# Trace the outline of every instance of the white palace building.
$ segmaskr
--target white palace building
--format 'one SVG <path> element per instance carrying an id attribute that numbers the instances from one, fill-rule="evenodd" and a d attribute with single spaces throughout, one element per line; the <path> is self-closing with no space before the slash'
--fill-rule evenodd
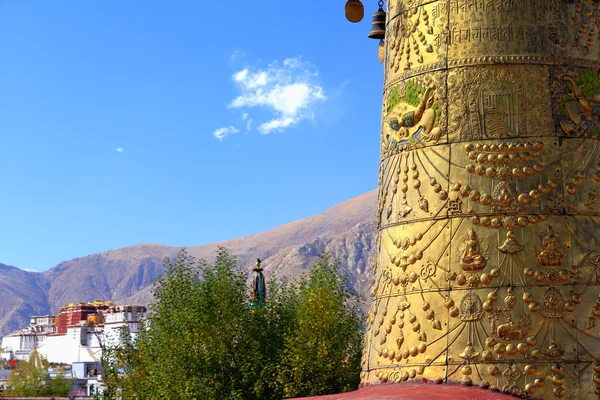
<path id="1" fill-rule="evenodd" d="M 110 302 L 97 301 L 86 303 L 71 304 L 60 309 L 58 315 L 35 316 L 31 318 L 29 326 L 18 330 L 2 338 L 2 351 L 1 358 L 11 360 L 28 360 L 31 352 L 34 349 L 51 363 L 62 363 L 69 364 L 85 362 L 99 362 L 101 357 L 101 345 L 111 345 L 120 343 L 121 332 L 123 327 L 128 327 L 133 339 L 137 335 L 141 322 L 146 320 L 147 314 L 146 306 L 117 306 Z"/>

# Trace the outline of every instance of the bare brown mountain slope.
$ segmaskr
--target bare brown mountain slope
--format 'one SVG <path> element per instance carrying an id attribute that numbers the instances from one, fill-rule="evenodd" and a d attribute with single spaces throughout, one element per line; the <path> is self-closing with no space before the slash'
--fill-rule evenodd
<path id="1" fill-rule="evenodd" d="M 330 251 L 348 272 L 357 291 L 366 294 L 369 261 L 373 255 L 373 245 L 376 229 L 374 220 L 377 203 L 377 192 L 373 191 L 337 205 L 320 214 L 280 226 L 265 232 L 241 238 L 187 248 L 189 253 L 197 258 L 212 259 L 219 246 L 224 246 L 238 256 L 240 268 L 250 268 L 258 256 L 264 260 L 266 273 L 292 277 L 304 271 L 322 250 Z M 152 284 L 163 271 L 162 262 L 165 257 L 174 257 L 181 247 L 145 244 L 132 246 L 91 255 L 64 262 L 38 276 L 44 289 L 39 291 L 45 296 L 48 309 L 54 313 L 62 306 L 71 302 L 98 299 L 109 299 L 117 302 L 138 303 L 144 304 L 150 301 Z M 16 323 L 10 319 L 0 321 L 0 334 L 5 334 L 14 329 Z M 0 317 L 12 308 L 2 299 L 0 303 Z"/>
<path id="2" fill-rule="evenodd" d="M 163 273 L 162 260 L 166 257 L 174 257 L 180 248 L 159 245 L 136 245 L 91 255 L 63 262 L 43 274 L 50 283 L 48 294 L 48 302 L 52 312 L 56 312 L 60 307 L 72 302 L 89 301 L 96 299 L 119 301 L 152 284 L 159 275 Z"/>
<path id="3" fill-rule="evenodd" d="M 211 258 L 219 246 L 227 247 L 233 254 L 238 255 L 240 266 L 253 265 L 257 255 L 265 259 L 287 247 L 310 242 L 317 238 L 321 237 L 337 235 L 348 231 L 355 226 L 360 223 L 374 220 L 377 206 L 377 193 L 373 191 L 341 203 L 317 215 L 283 225 L 264 232 L 241 238 L 187 248 L 190 254 L 199 258 Z"/>
<path id="4" fill-rule="evenodd" d="M 49 313 L 49 308 L 47 297 L 48 282 L 40 273 L 24 271 L 8 265 L 0 264 L 0 335 L 4 332 L 8 332 L 24 326 L 28 323 L 31 315 L 43 315 Z"/>
<path id="5" fill-rule="evenodd" d="M 286 277 L 290 278 L 306 272 L 308 267 L 317 259 L 319 254 L 324 251 L 331 253 L 334 258 L 339 261 L 342 269 L 348 276 L 353 287 L 363 299 L 367 299 L 371 284 L 371 272 L 370 268 L 375 252 L 376 221 L 370 221 L 357 224 L 348 230 L 335 235 L 325 235 L 302 243 L 283 248 L 262 260 L 267 277 L 271 276 Z M 151 285 L 120 301 L 131 304 L 148 304 L 151 300 Z M 233 253 L 238 255 L 240 259 L 249 259 L 248 263 L 240 265 L 250 271 L 257 254 L 265 253 L 246 252 L 242 248 Z"/>

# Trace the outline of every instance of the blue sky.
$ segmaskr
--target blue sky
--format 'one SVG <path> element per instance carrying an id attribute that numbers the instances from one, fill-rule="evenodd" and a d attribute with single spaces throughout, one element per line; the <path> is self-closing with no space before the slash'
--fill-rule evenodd
<path id="1" fill-rule="evenodd" d="M 202 1 L 98 0 L 0 1 L 0 249 L 0 262 L 26 269 L 42 271 L 68 259 L 140 243 L 191 246 L 248 235 L 314 214 L 377 187 L 378 142 L 383 70 L 377 59 L 377 41 L 367 39 L 371 14 L 377 10 L 376 1 L 365 2 L 366 17 L 360 24 L 351 24 L 343 17 L 344 0 L 298 2 L 262 0 Z"/>

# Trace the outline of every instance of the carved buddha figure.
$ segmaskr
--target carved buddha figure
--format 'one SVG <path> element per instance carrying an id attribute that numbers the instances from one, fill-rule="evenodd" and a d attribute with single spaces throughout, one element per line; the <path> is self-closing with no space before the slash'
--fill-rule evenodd
<path id="1" fill-rule="evenodd" d="M 492 206 L 492 211 L 512 210 L 517 200 L 518 194 L 515 187 L 510 182 L 502 181 L 494 187 L 492 195 L 495 201 L 495 202 Z"/>
<path id="2" fill-rule="evenodd" d="M 460 317 L 462 321 L 477 321 L 481 319 L 483 315 L 483 305 L 481 300 L 477 294 L 471 292 L 466 294 L 461 301 L 460 308 Z"/>
<path id="3" fill-rule="evenodd" d="M 464 271 L 476 271 L 485 268 L 487 261 L 487 257 L 482 250 L 480 245 L 482 240 L 477 235 L 474 229 L 472 227 L 463 241 L 465 245 L 460 261 L 461 267 Z"/>
<path id="4" fill-rule="evenodd" d="M 533 247 L 536 254 L 538 263 L 545 268 L 553 268 L 560 267 L 564 262 L 564 252 L 559 249 L 558 239 L 559 235 L 553 229 L 551 225 L 548 225 L 543 233 L 540 235 L 542 239 L 542 248 L 538 250 L 537 247 Z"/>

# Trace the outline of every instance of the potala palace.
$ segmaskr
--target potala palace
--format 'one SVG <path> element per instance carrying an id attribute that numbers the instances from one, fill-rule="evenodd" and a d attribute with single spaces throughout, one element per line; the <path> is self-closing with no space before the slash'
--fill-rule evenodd
<path id="1" fill-rule="evenodd" d="M 141 322 L 145 320 L 147 315 L 147 307 L 132 305 L 115 305 L 109 301 L 96 301 L 87 303 L 70 304 L 60 309 L 58 315 L 35 316 L 31 318 L 29 326 L 18 330 L 2 338 L 2 358 L 10 360 L 28 360 L 33 349 L 52 363 L 60 363 L 71 364 L 81 362 L 99 362 L 101 355 L 101 346 L 120 343 L 120 334 L 123 327 L 128 327 L 133 339 L 137 335 Z"/>

